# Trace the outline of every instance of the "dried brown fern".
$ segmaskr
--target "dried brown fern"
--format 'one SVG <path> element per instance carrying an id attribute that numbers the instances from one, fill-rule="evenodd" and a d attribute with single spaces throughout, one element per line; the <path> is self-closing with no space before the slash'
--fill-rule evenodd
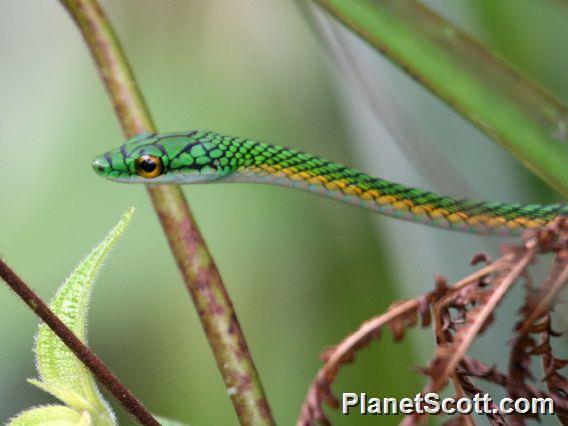
<path id="1" fill-rule="evenodd" d="M 384 326 L 391 328 L 396 341 L 403 340 L 406 329 L 415 325 L 420 317 L 424 327 L 432 322 L 437 345 L 431 361 L 421 371 L 430 378 L 422 393 L 439 392 L 451 381 L 457 397 L 486 393 L 473 380 L 481 380 L 501 386 L 511 398 L 552 398 L 559 421 L 568 425 L 568 381 L 560 372 L 568 363 L 568 361 L 554 356 L 551 338 L 561 335 L 551 329 L 551 314 L 558 301 L 558 295 L 568 280 L 568 219 L 559 218 L 543 230 L 526 232 L 521 244 L 504 247 L 500 258 L 492 262 L 486 254 L 475 255 L 471 264 L 483 262 L 487 265 L 449 287 L 442 277 L 437 277 L 435 290 L 413 299 L 393 304 L 386 312 L 363 323 L 358 330 L 348 336 L 338 345 L 326 351 L 322 357 L 324 364 L 312 382 L 302 408 L 297 425 L 330 424 L 323 407 L 324 403 L 336 409 L 339 405 L 331 387 L 341 367 L 354 360 L 356 351 L 366 346 L 374 339 L 378 340 Z M 492 323 L 497 308 L 513 286 L 520 281 L 525 281 L 525 303 L 519 310 L 521 318 L 512 333 L 509 367 L 505 375 L 466 354 L 472 344 Z M 543 254 L 553 254 L 554 258 L 548 277 L 536 288 L 531 280 L 530 267 Z M 500 413 L 487 413 L 487 418 L 492 425 L 523 424 L 530 414 L 505 416 Z M 543 372 L 541 380 L 548 390 L 542 390 L 529 383 L 539 376 L 531 370 L 531 357 L 541 357 Z M 473 425 L 475 420 L 469 415 L 457 415 L 445 424 L 458 425 Z M 425 415 L 412 414 L 405 417 L 401 424 L 410 425 L 417 424 L 425 420 Z"/>
<path id="2" fill-rule="evenodd" d="M 405 328 L 416 324 L 418 316 L 420 315 L 424 326 L 429 324 L 430 318 L 427 312 L 430 301 L 426 299 L 438 297 L 438 293 L 445 291 L 443 287 L 421 297 L 394 304 L 383 314 L 364 322 L 359 329 L 347 337 L 338 345 L 325 351 L 322 358 L 325 363 L 316 376 L 311 385 L 303 404 L 297 424 L 304 426 L 311 425 L 317 422 L 324 424 L 330 424 L 323 410 L 323 402 L 336 409 L 339 405 L 338 401 L 331 391 L 331 386 L 340 368 L 345 364 L 353 361 L 357 350 L 370 344 L 373 339 L 379 339 L 383 327 L 389 326 L 393 332 L 395 340 L 402 340 Z"/>

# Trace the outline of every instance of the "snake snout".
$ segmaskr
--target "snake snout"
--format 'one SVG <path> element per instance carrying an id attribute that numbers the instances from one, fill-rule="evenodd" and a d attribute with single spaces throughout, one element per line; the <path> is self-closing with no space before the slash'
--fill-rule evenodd
<path id="1" fill-rule="evenodd" d="M 104 175 L 108 173 L 110 169 L 110 165 L 107 160 L 101 157 L 96 157 L 92 162 L 92 166 L 95 172 L 100 175 Z"/>

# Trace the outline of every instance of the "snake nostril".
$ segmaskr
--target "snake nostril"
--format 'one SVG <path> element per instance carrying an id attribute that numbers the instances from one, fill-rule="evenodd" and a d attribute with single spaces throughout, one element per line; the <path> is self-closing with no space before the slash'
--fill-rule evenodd
<path id="1" fill-rule="evenodd" d="M 97 172 L 100 173 L 104 172 L 106 168 L 102 160 L 98 158 L 97 157 L 94 161 L 93 159 L 92 165 L 93 169 Z"/>

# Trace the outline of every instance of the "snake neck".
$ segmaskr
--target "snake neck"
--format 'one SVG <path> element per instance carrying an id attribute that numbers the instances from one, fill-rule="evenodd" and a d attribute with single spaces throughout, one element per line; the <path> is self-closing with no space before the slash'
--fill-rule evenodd
<path id="1" fill-rule="evenodd" d="M 568 205 L 527 205 L 489 202 L 454 198 L 410 187 L 371 176 L 352 168 L 295 150 L 267 144 L 256 143 L 255 148 L 256 154 L 252 164 L 239 163 L 234 172 L 220 181 L 270 184 L 299 189 L 321 195 L 377 212 L 395 218 L 442 228 L 477 234 L 517 235 L 526 229 L 539 228 L 547 224 L 559 215 L 568 215 Z"/>

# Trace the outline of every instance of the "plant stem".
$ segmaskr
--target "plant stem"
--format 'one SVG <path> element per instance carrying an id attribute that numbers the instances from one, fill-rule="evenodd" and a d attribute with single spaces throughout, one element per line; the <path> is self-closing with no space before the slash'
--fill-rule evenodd
<path id="1" fill-rule="evenodd" d="M 382 53 L 420 83 L 513 154 L 528 168 L 564 196 L 568 198 L 568 108 L 534 82 L 448 21 L 414 0 L 312 0 Z"/>
<path id="2" fill-rule="evenodd" d="M 125 409 L 143 425 L 159 426 L 159 424 L 141 403 L 102 362 L 95 353 L 82 342 L 50 309 L 16 274 L 4 261 L 0 258 L 0 276 L 32 310 L 65 344 L 121 404 Z"/>
<path id="3" fill-rule="evenodd" d="M 196 307 L 205 332 L 241 424 L 268 425 L 274 424 L 270 408 L 230 299 L 224 286 L 219 272 L 191 213 L 181 189 L 176 185 L 154 185 L 147 188 L 178 266 Z M 144 132 L 152 132 L 156 130 L 123 51 L 103 11 L 96 0 L 60 0 L 78 26 L 91 52 L 124 132 L 127 137 Z"/>

